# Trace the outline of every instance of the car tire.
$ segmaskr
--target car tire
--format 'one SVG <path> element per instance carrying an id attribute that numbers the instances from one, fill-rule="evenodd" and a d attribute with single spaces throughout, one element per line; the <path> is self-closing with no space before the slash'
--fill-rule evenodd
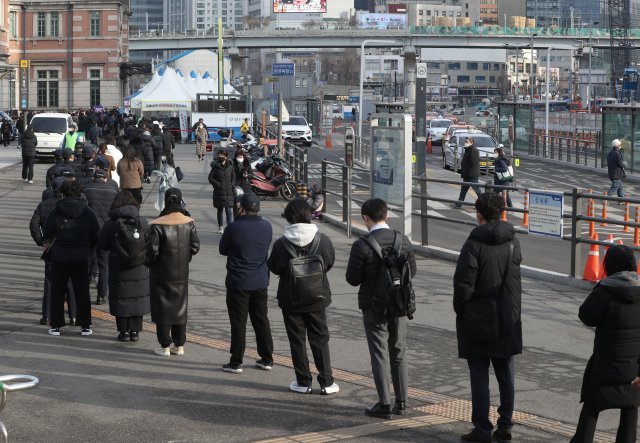
<path id="1" fill-rule="evenodd" d="M 445 155 L 443 152 L 442 157 L 442 167 L 447 170 L 449 170 L 452 168 L 447 164 Z"/>

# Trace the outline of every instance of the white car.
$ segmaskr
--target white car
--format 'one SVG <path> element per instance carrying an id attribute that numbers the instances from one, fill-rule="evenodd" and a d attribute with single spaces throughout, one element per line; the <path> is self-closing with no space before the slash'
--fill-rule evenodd
<path id="1" fill-rule="evenodd" d="M 282 136 L 284 140 L 292 142 L 300 142 L 305 146 L 311 146 L 312 142 L 312 135 L 311 126 L 303 116 L 290 116 L 288 121 L 283 121 L 282 128 Z"/>
<path id="2" fill-rule="evenodd" d="M 431 137 L 432 144 L 442 144 L 443 136 L 449 126 L 453 124 L 453 121 L 448 119 L 433 119 L 429 121 L 429 128 L 428 132 Z"/>
<path id="3" fill-rule="evenodd" d="M 37 138 L 38 143 L 36 149 L 36 158 L 54 158 L 54 151 L 62 147 L 64 138 L 70 126 L 73 122 L 71 115 L 64 113 L 50 113 L 46 112 L 37 114 L 31 118 L 30 124 Z M 78 142 L 84 142 L 84 136 L 78 136 Z"/>
<path id="4" fill-rule="evenodd" d="M 465 113 L 465 112 L 464 108 L 455 108 L 457 109 L 453 109 L 451 112 L 452 115 L 464 115 Z"/>
<path id="5" fill-rule="evenodd" d="M 502 147 L 502 145 L 498 144 L 494 138 L 480 131 L 456 131 L 452 136 L 450 140 L 443 145 L 442 164 L 444 169 L 455 169 L 459 171 L 464 149 L 464 142 L 467 137 L 471 137 L 480 154 L 480 167 L 482 172 L 487 171 L 493 171 L 494 151 L 496 147 Z"/>

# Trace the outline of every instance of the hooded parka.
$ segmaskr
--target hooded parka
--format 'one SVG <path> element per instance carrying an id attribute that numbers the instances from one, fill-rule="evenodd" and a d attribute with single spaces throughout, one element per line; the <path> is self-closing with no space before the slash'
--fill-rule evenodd
<path id="1" fill-rule="evenodd" d="M 210 162 L 211 170 L 208 177 L 209 182 L 213 187 L 213 206 L 216 208 L 231 207 L 234 205 L 235 193 L 235 174 L 232 160 L 227 159 L 223 165 L 217 160 Z"/>
<path id="2" fill-rule="evenodd" d="M 453 280 L 454 288 L 453 306 L 456 313 L 456 328 L 458 343 L 458 354 L 460 358 L 471 359 L 490 357 L 505 358 L 522 353 L 521 300 L 521 278 L 520 273 L 521 253 L 519 241 L 515 236 L 515 229 L 511 223 L 496 220 L 474 228 L 461 250 Z M 464 306 L 472 299 L 484 296 L 496 296 L 500 335 L 497 341 L 486 343 L 471 343 L 465 333 L 463 321 Z M 508 262 L 511 242 L 514 245 L 507 277 L 504 283 L 504 292 L 500 292 Z"/>

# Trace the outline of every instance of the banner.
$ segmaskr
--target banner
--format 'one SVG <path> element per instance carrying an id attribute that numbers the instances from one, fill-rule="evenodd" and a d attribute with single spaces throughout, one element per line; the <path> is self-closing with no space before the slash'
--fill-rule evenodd
<path id="1" fill-rule="evenodd" d="M 181 133 L 180 131 L 181 139 L 183 142 L 187 140 L 188 135 L 187 130 L 188 130 L 192 129 L 188 127 L 188 112 L 186 111 L 180 111 L 179 114 L 180 127 Z"/>
<path id="2" fill-rule="evenodd" d="M 273 13 L 326 13 L 326 0 L 273 0 Z"/>

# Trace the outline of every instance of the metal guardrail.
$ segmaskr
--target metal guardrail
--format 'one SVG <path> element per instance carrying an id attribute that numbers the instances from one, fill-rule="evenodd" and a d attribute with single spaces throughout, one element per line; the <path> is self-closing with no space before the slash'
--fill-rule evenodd
<path id="1" fill-rule="evenodd" d="M 565 211 L 563 218 L 571 224 L 571 233 L 561 239 L 571 243 L 571 259 L 569 275 L 573 277 L 580 276 L 583 271 L 578 268 L 581 264 L 581 245 L 589 245 L 612 246 L 609 242 L 596 240 L 582 235 L 582 223 L 606 224 L 634 228 L 634 239 L 640 238 L 640 220 L 630 221 L 622 221 L 588 215 L 586 209 L 589 201 L 612 202 L 629 205 L 637 205 L 637 210 L 640 214 L 640 198 L 622 198 L 604 195 L 599 195 L 574 188 L 571 192 L 564 192 L 565 204 L 570 206 L 570 211 Z M 428 212 L 429 202 L 438 202 L 473 207 L 473 203 L 432 196 L 428 192 L 428 183 L 440 184 L 477 186 L 489 192 L 512 192 L 529 193 L 528 187 L 495 185 L 489 180 L 490 174 L 485 182 L 466 182 L 458 180 L 448 180 L 413 176 L 413 199 L 419 200 L 419 210 L 412 210 L 411 215 L 420 219 L 420 244 L 429 246 L 429 220 L 469 226 L 477 226 L 476 222 L 465 219 L 460 219 L 435 215 Z M 328 195 L 337 196 L 342 202 L 342 221 L 347 223 L 349 234 L 351 226 L 351 202 L 362 204 L 370 197 L 370 185 L 351 182 L 351 173 L 369 173 L 368 169 L 355 167 L 350 168 L 343 164 L 324 160 L 322 163 L 321 180 L 325 203 L 321 212 L 326 213 L 330 204 Z M 341 168 L 341 177 L 329 176 L 326 171 L 328 165 Z M 505 212 L 529 214 L 528 206 L 523 209 L 506 207 Z M 359 198 L 353 198 L 353 187 L 369 191 Z M 341 183 L 341 192 L 327 189 L 330 182 Z M 513 226 L 519 234 L 529 235 L 528 228 Z M 402 214 L 402 209 L 390 206 L 388 210 Z M 636 251 L 640 251 L 640 242 L 629 246 Z"/>
<path id="2" fill-rule="evenodd" d="M 7 403 L 7 393 L 34 388 L 39 384 L 39 378 L 29 375 L 19 375 L 10 375 L 0 376 L 0 412 L 3 410 Z M 0 421 L 0 443 L 8 443 L 8 433 L 4 424 Z"/>
<path id="3" fill-rule="evenodd" d="M 553 159 L 574 164 L 595 167 L 603 167 L 602 160 L 602 155 L 601 138 L 599 132 L 592 137 L 583 137 L 579 136 L 573 137 L 550 135 L 545 143 L 545 134 L 529 134 L 529 146 L 528 153 L 539 157 Z"/>
<path id="4" fill-rule="evenodd" d="M 283 139 L 282 144 L 283 152 L 279 153 L 289 165 L 295 177 L 294 177 L 296 181 L 301 181 L 308 185 L 308 148 L 303 146 L 299 146 L 294 143 L 289 142 Z M 257 122 L 256 127 L 256 135 L 261 134 L 264 132 L 267 138 L 274 139 L 278 138 L 277 134 L 266 127 L 263 128 L 261 124 Z"/>

